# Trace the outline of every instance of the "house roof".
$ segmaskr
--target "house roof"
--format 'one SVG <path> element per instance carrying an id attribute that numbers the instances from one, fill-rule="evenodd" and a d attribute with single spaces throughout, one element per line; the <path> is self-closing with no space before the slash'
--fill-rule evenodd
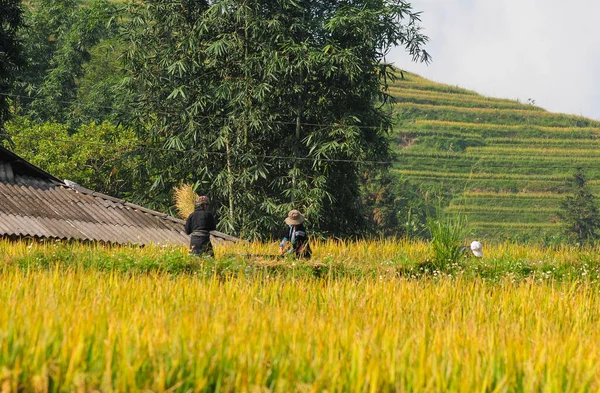
<path id="1" fill-rule="evenodd" d="M 71 239 L 109 242 L 120 244 L 148 244 L 189 245 L 189 236 L 183 232 L 184 221 L 110 196 L 95 192 L 68 181 L 63 182 L 4 148 L 0 146 L 0 235 L 9 236 L 29 236 L 41 238 Z M 236 240 L 238 239 L 216 231 L 210 232 L 215 240 Z"/>

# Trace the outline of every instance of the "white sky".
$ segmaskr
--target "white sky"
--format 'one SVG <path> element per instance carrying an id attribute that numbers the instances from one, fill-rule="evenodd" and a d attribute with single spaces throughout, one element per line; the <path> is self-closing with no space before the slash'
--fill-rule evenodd
<path id="1" fill-rule="evenodd" d="M 600 0 L 409 0 L 415 11 L 423 11 L 421 25 L 430 39 L 427 48 L 434 60 L 430 65 L 412 63 L 409 56 L 400 48 L 394 48 L 387 59 L 398 67 L 435 81 L 467 88 L 487 96 L 515 99 L 525 102 L 530 98 L 538 105 L 551 111 L 581 115 L 600 120 Z"/>

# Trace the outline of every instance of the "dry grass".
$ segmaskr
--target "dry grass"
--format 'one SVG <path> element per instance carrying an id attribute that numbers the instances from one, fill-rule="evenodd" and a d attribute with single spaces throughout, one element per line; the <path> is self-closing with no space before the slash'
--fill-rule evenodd
<path id="1" fill-rule="evenodd" d="M 570 132 L 591 132 L 600 133 L 600 128 L 596 127 L 559 127 L 543 126 L 532 124 L 512 125 L 481 123 L 458 122 L 438 120 L 416 120 L 415 123 L 418 126 L 432 127 L 451 128 L 482 130 L 504 130 L 511 131 L 528 129 L 549 132 L 563 133 Z"/>
<path id="2" fill-rule="evenodd" d="M 468 281 L 443 278 L 433 281 L 345 280 L 330 282 L 280 280 L 249 281 L 238 279 L 201 281 L 189 276 L 176 277 L 144 276 L 120 277 L 108 274 L 12 271 L 2 275 L 0 318 L 4 391 L 92 391 L 255 392 L 442 392 L 496 391 L 501 392 L 592 392 L 600 388 L 600 356 L 597 350 L 600 302 L 597 287 L 591 284 L 551 284 L 526 282 L 491 285 L 481 281 Z"/>
<path id="3" fill-rule="evenodd" d="M 174 188 L 173 198 L 179 215 L 182 219 L 186 219 L 194 211 L 195 205 L 195 200 L 197 195 L 193 188 L 190 184 L 182 184 L 179 186 Z"/>
<path id="4" fill-rule="evenodd" d="M 123 392 L 127 391 L 222 392 L 592 392 L 600 390 L 600 355 L 595 346 L 600 339 L 600 308 L 598 250 L 581 250 L 571 246 L 557 249 L 512 244 L 484 245 L 484 259 L 468 261 L 474 275 L 437 272 L 419 277 L 391 274 L 399 265 L 422 260 L 431 254 L 427 242 L 383 240 L 341 243 L 331 241 L 314 243 L 314 264 L 322 267 L 343 266 L 347 274 L 338 276 L 300 276 L 275 270 L 282 265 L 291 270 L 301 267 L 303 261 L 256 261 L 258 273 L 249 276 L 247 269 L 253 265 L 230 265 L 238 274 L 217 274 L 218 262 L 200 261 L 208 275 L 122 272 L 81 268 L 80 259 L 101 256 L 120 261 L 130 256 L 134 261 L 149 258 L 165 261 L 185 250 L 156 247 L 134 248 L 0 242 L 0 366 L 0 384 L 3 392 Z M 271 253 L 277 244 L 245 243 L 216 248 L 218 255 Z M 569 280 L 554 280 L 554 273 L 563 269 L 575 273 Z M 52 265 L 42 269 L 36 267 L 37 259 L 52 255 Z M 14 265 L 18 257 L 30 257 L 29 265 Z M 362 274 L 369 266 L 378 268 L 376 276 Z"/>

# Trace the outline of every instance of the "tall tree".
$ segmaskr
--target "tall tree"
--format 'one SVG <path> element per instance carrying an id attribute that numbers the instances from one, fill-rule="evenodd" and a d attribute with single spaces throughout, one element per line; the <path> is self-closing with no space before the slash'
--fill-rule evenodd
<path id="1" fill-rule="evenodd" d="M 78 79 L 83 76 L 84 67 L 91 59 L 90 50 L 100 41 L 114 36 L 117 32 L 116 26 L 112 23 L 116 10 L 115 5 L 109 2 L 98 0 L 81 7 L 76 0 L 35 0 L 33 6 L 27 9 L 25 18 L 28 28 L 23 30 L 22 37 L 24 52 L 29 64 L 20 75 L 19 84 L 20 106 L 29 118 L 43 122 L 54 121 L 65 123 L 72 121 L 73 104 L 78 96 Z"/>
<path id="2" fill-rule="evenodd" d="M 385 136 L 391 125 L 391 115 L 383 109 L 389 97 L 385 92 L 392 69 L 384 60 L 389 48 L 403 44 L 416 60 L 429 61 L 429 55 L 421 48 L 427 40 L 418 27 L 419 17 L 404 0 L 329 1 L 315 0 L 219 0 L 215 1 L 181 0 L 150 0 L 130 4 L 127 27 L 124 32 L 130 47 L 126 57 L 132 75 L 130 88 L 136 95 L 137 129 L 147 145 L 139 178 L 152 179 L 145 190 L 146 198 L 158 205 L 169 203 L 172 187 L 182 181 L 193 182 L 219 202 L 222 229 L 246 236 L 268 235 L 280 226 L 281 217 L 292 206 L 304 210 L 314 228 L 327 233 L 353 233 L 361 229 L 362 217 L 359 190 L 363 161 L 374 159 L 385 160 L 389 153 Z"/>
<path id="3" fill-rule="evenodd" d="M 574 174 L 569 185 L 571 194 L 561 201 L 559 216 L 563 222 L 564 226 L 564 231 L 567 236 L 580 244 L 591 243 L 597 240 L 600 235 L 600 213 L 594 195 L 587 189 L 587 180 L 581 168 L 578 168 Z"/>
<path id="4" fill-rule="evenodd" d="M 22 45 L 18 37 L 18 30 L 23 26 L 23 12 L 21 0 L 0 0 L 0 35 L 0 94 L 0 133 L 4 134 L 4 123 L 10 118 L 10 98 L 7 94 L 11 93 L 14 81 L 18 70 L 23 66 Z M 0 139 L 4 139 L 1 135 Z"/>

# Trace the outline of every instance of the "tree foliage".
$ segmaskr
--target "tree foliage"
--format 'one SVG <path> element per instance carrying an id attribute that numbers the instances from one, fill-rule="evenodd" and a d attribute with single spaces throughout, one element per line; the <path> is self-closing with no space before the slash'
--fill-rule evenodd
<path id="1" fill-rule="evenodd" d="M 387 171 L 376 168 L 364 173 L 361 188 L 361 196 L 367 231 L 372 236 L 400 236 L 412 238 L 427 238 L 431 235 L 428 226 L 428 218 L 436 217 L 442 206 L 446 206 L 449 201 L 449 196 L 442 187 L 425 187 L 413 183 L 403 176 L 393 176 Z"/>
<path id="2" fill-rule="evenodd" d="M 91 54 L 95 46 L 101 42 L 113 40 L 117 33 L 117 27 L 114 21 L 116 6 L 109 2 L 98 0 L 82 7 L 76 0 L 38 0 L 26 12 L 25 19 L 28 28 L 23 30 L 21 37 L 24 44 L 24 51 L 28 64 L 21 74 L 16 92 L 19 97 L 17 101 L 23 113 L 29 118 L 43 123 L 49 121 L 69 124 L 75 127 L 90 120 L 90 115 L 82 116 L 82 110 L 77 111 L 78 103 L 82 98 L 78 91 L 81 81 L 85 76 L 86 66 L 92 58 Z M 107 106 L 112 103 L 104 101 L 94 103 L 95 109 L 102 105 Z M 114 68 L 106 67 L 105 61 L 105 70 L 112 70 L 110 78 L 118 74 Z M 105 119 L 95 118 L 91 120 L 101 121 Z M 98 84 L 104 81 L 95 80 Z M 95 58 L 102 59 L 103 55 Z"/>
<path id="3" fill-rule="evenodd" d="M 598 239 L 600 227 L 600 213 L 594 195 L 588 190 L 586 177 L 580 167 L 574 174 L 569 185 L 571 194 L 561 201 L 559 216 L 563 222 L 565 234 L 571 239 L 580 244 L 592 243 Z"/>
<path id="4" fill-rule="evenodd" d="M 391 126 L 391 117 L 385 106 L 389 98 L 385 93 L 388 80 L 393 77 L 384 57 L 391 47 L 403 44 L 416 60 L 429 61 L 429 55 L 421 48 L 428 39 L 418 30 L 419 14 L 412 11 L 408 3 L 398 0 L 329 1 L 315 0 L 238 0 L 194 1 L 150 0 L 129 4 L 128 23 L 123 32 L 129 44 L 126 60 L 131 76 L 129 87 L 135 98 L 136 127 L 139 138 L 152 148 L 142 152 L 140 178 L 150 179 L 143 196 L 157 207 L 170 204 L 170 191 L 181 182 L 189 182 L 220 203 L 221 228 L 245 236 L 267 235 L 279 228 L 285 212 L 291 207 L 303 209 L 314 229 L 328 233 L 355 233 L 364 228 L 363 209 L 360 199 L 361 174 L 367 169 L 362 162 L 374 159 L 385 160 L 389 155 L 386 134 Z"/>
<path id="5" fill-rule="evenodd" d="M 107 122 L 98 125 L 93 123 L 79 126 L 74 132 L 70 132 L 67 124 L 49 123 L 40 124 L 22 117 L 15 117 L 6 127 L 14 148 L 14 152 L 58 178 L 71 180 L 87 188 L 114 196 L 125 197 L 130 196 L 132 188 L 136 187 L 134 173 L 134 167 L 139 164 L 133 158 L 133 152 L 139 144 L 132 131 L 120 127 L 116 127 Z"/>
<path id="6" fill-rule="evenodd" d="M 7 93 L 12 91 L 12 86 L 17 75 L 17 71 L 23 66 L 24 61 L 22 53 L 22 44 L 19 39 L 18 34 L 19 29 L 23 26 L 23 12 L 21 0 L 0 0 L 0 93 Z M 6 95 L 0 95 L 0 133 L 4 133 L 4 124 L 10 117 L 10 98 Z M 0 139 L 5 139 L 1 136 Z"/>

